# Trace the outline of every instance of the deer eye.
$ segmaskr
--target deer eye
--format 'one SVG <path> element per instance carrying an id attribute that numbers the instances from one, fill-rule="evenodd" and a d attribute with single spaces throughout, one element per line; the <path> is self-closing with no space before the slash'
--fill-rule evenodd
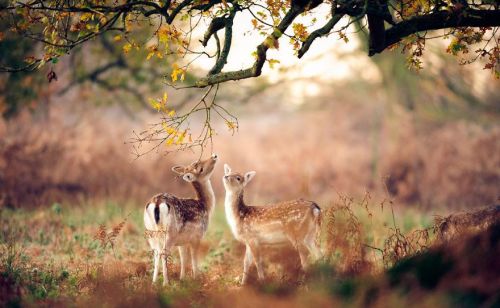
<path id="1" fill-rule="evenodd" d="M 202 171 L 204 170 L 202 166 L 200 169 L 200 172 L 204 172 Z"/>
<path id="2" fill-rule="evenodd" d="M 239 181 L 242 179 L 238 176 L 237 178 L 236 176 L 236 180 Z"/>

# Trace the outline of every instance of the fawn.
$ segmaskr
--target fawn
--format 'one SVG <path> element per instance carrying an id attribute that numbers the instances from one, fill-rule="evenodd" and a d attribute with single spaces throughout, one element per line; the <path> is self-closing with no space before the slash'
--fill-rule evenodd
<path id="1" fill-rule="evenodd" d="M 187 166 L 175 166 L 171 169 L 192 185 L 196 193 L 196 199 L 189 199 L 179 198 L 171 194 L 165 193 L 157 194 L 147 203 L 144 213 L 144 221 L 149 244 L 154 251 L 154 260 L 153 283 L 157 280 L 159 261 L 161 257 L 163 274 L 163 285 L 168 284 L 168 277 L 166 263 L 168 255 L 173 247 L 178 246 L 181 264 L 180 280 L 185 277 L 185 266 L 189 248 L 191 255 L 193 277 L 196 278 L 197 272 L 197 254 L 200 241 L 206 232 L 211 214 L 215 204 L 215 198 L 210 179 L 212 173 L 217 160 L 217 155 L 213 154 L 210 158 L 202 161 L 197 161 Z"/>
<path id="2" fill-rule="evenodd" d="M 224 170 L 223 183 L 226 191 L 225 204 L 225 211 L 229 226 L 236 239 L 246 245 L 246 250 L 244 261 L 242 284 L 246 283 L 250 266 L 254 262 L 257 268 L 259 281 L 264 278 L 260 249 L 262 245 L 290 243 L 298 250 L 303 270 L 307 269 L 307 252 L 312 253 L 317 260 L 320 256 L 320 251 L 317 242 L 321 224 L 321 210 L 315 202 L 300 199 L 264 206 L 249 206 L 245 204 L 243 197 L 244 188 L 255 175 L 255 171 L 247 172 L 244 176 L 238 173 L 232 173 L 230 167 L 225 163 Z"/>

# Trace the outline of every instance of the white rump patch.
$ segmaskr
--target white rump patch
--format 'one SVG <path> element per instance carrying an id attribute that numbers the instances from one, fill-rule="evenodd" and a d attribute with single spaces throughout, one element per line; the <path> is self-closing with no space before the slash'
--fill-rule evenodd
<path id="1" fill-rule="evenodd" d="M 156 230 L 156 224 L 154 216 L 154 212 L 155 204 L 153 203 L 149 203 L 151 204 L 148 204 L 145 210 L 144 217 L 144 221 L 146 229 L 151 230 Z"/>
<path id="2" fill-rule="evenodd" d="M 160 219 L 158 224 L 161 226 L 166 226 L 170 221 L 169 213 L 169 209 L 166 203 L 161 203 L 159 206 L 160 215 Z M 164 229 L 163 227 L 162 229 Z"/>

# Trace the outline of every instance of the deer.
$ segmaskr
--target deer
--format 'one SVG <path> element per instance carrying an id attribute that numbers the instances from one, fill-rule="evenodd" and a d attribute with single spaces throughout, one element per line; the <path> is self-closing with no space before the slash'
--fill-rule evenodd
<path id="1" fill-rule="evenodd" d="M 147 202 L 144 212 L 144 222 L 149 245 L 153 251 L 153 284 L 157 281 L 160 258 L 162 263 L 163 281 L 164 286 L 168 284 L 167 257 L 174 247 L 178 247 L 180 258 L 180 279 L 185 279 L 185 267 L 188 256 L 190 252 L 193 278 L 197 278 L 197 260 L 199 244 L 206 232 L 215 204 L 215 198 L 210 179 L 217 161 L 217 155 L 213 154 L 209 159 L 196 161 L 187 166 L 176 165 L 171 169 L 185 181 L 192 184 L 197 198 L 180 198 L 168 193 L 161 193 L 154 196 Z"/>
<path id="2" fill-rule="evenodd" d="M 264 273 L 262 261 L 261 248 L 265 246 L 290 243 L 298 251 L 302 269 L 307 270 L 308 266 L 307 257 L 312 254 L 316 260 L 320 258 L 321 254 L 318 242 L 321 224 L 321 210 L 317 203 L 301 199 L 277 203 L 264 206 L 248 206 L 243 199 L 244 189 L 257 173 L 252 171 L 242 174 L 232 172 L 230 166 L 225 163 L 224 170 L 223 183 L 226 191 L 224 208 L 228 224 L 234 237 L 246 246 L 241 284 L 247 283 L 250 268 L 252 264 L 256 265 L 259 280 L 264 280 Z"/>

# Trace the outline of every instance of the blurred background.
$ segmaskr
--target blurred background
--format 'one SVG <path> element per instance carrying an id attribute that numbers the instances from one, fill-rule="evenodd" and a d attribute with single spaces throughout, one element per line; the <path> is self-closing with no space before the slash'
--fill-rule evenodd
<path id="1" fill-rule="evenodd" d="M 213 120 L 217 131 L 212 148 L 205 149 L 203 157 L 215 151 L 221 159 L 213 180 L 219 201 L 223 193 L 221 180 L 223 163 L 229 163 L 235 171 L 257 170 L 257 176 L 248 189 L 248 202 L 262 203 L 299 197 L 314 199 L 323 204 L 329 204 L 340 194 L 358 197 L 368 192 L 373 196 L 395 198 L 400 206 L 438 212 L 483 206 L 498 202 L 500 193 L 500 84 L 480 62 L 461 67 L 456 58 L 446 53 L 444 41 L 428 42 L 423 60 L 424 69 L 418 72 L 407 70 L 405 56 L 392 50 L 369 59 L 361 32 L 351 36 L 349 44 L 337 37 L 320 40 L 300 62 L 284 47 L 272 57 L 281 61 L 272 68 L 267 67 L 261 78 L 220 85 L 218 102 L 239 119 L 239 130 L 233 135 L 219 118 Z M 173 165 L 190 163 L 200 157 L 200 152 L 187 151 L 165 155 L 164 149 L 136 158 L 129 143 L 134 131 L 138 132 L 159 121 L 159 115 L 146 102 L 168 90 L 169 101 L 176 110 L 188 109 L 203 93 L 198 90 L 172 90 L 163 81 L 165 64 L 158 59 L 145 60 L 144 51 L 133 51 L 126 56 L 111 36 L 104 36 L 74 51 L 57 64 L 49 64 L 40 71 L 0 75 L 0 205 L 11 208 L 46 206 L 55 203 L 79 204 L 92 200 L 132 201 L 140 207 L 155 193 L 166 191 L 188 196 L 192 194 L 190 187 L 170 171 Z M 0 43 L 0 58 L 13 66 L 41 48 L 36 45 L 7 35 Z M 250 37 L 236 37 L 232 58 L 249 56 L 245 43 Z M 195 68 L 185 77 L 189 81 L 201 74 Z M 206 71 L 212 64 L 200 60 L 197 68 Z M 46 76 L 53 69 L 58 81 L 49 83 Z M 194 117 L 191 125 L 199 125 Z"/>

